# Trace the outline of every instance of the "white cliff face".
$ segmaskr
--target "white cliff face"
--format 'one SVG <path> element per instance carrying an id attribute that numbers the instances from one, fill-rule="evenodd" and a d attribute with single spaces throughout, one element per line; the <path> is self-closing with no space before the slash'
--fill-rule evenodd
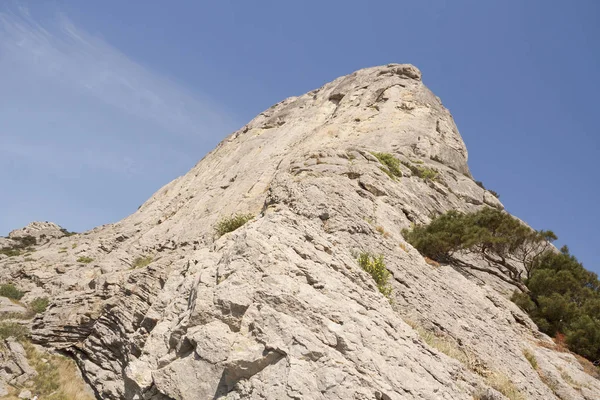
<path id="1" fill-rule="evenodd" d="M 421 74 L 414 66 L 397 64 L 361 70 L 299 97 L 285 99 L 227 138 L 188 173 L 162 188 L 135 213 L 121 222 L 38 246 L 32 256 L 0 259 L 0 280 L 13 282 L 28 292 L 23 302 L 48 293 L 53 305 L 32 323 L 34 341 L 70 352 L 100 399 L 501 399 L 500 387 L 513 387 L 525 399 L 596 399 L 600 390 L 600 382 L 585 373 L 573 355 L 551 350 L 552 344 L 508 298 L 514 288 L 491 275 L 429 264 L 402 238 L 401 230 L 447 210 L 473 211 L 485 205 L 502 208 L 501 202 L 472 181 L 467 165 L 467 151 L 449 112 L 421 81 Z M 379 292 L 371 277 L 358 266 L 355 255 L 362 250 L 384 255 L 394 286 L 390 301 Z M 216 239 L 213 228 L 217 221 L 234 213 L 253 213 L 256 218 L 237 230 Z M 390 152 L 403 162 L 401 178 L 391 178 L 371 152 Z M 410 167 L 437 170 L 436 181 L 414 177 Z M 539 371 L 534 370 L 524 355 L 524 350 L 536 356 Z M 153 259 L 146 267 L 139 264 L 141 256 Z"/>

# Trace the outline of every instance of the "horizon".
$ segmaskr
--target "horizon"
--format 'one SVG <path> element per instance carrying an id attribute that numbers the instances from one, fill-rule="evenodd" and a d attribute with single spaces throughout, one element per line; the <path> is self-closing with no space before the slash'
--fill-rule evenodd
<path id="1" fill-rule="evenodd" d="M 301 95 L 353 70 L 391 63 L 412 63 L 423 72 L 423 81 L 451 112 L 469 151 L 469 167 L 475 179 L 498 192 L 506 210 L 536 229 L 551 229 L 558 235 L 557 248 L 565 244 L 586 268 L 598 273 L 600 214 L 593 201 L 600 191 L 593 162 L 600 143 L 593 111 L 600 82 L 596 72 L 600 63 L 600 47 L 593 38 L 600 35 L 594 16 L 600 15 L 600 6 L 589 0 L 564 8 L 557 2 L 481 4 L 436 2 L 407 6 L 388 2 L 390 12 L 383 16 L 356 2 L 345 2 L 345 8 L 306 2 L 320 8 L 317 14 L 299 6 L 270 3 L 270 7 L 224 4 L 199 5 L 189 1 L 170 7 L 154 2 L 123 5 L 113 0 L 97 4 L 80 5 L 75 0 L 66 0 L 33 8 L 32 2 L 17 1 L 0 8 L 0 88 L 5 94 L 0 113 L 6 126 L 0 135 L 0 172 L 3 181 L 13 183 L 0 201 L 4 214 L 0 222 L 0 236 L 38 220 L 53 222 L 70 231 L 80 232 L 118 221 L 131 214 L 156 191 L 191 168 L 229 134 L 283 98 Z M 419 45 L 397 40 L 393 15 L 410 14 L 400 32 L 419 32 L 409 38 Z M 335 48 L 320 37 L 322 32 L 341 32 L 346 37 L 334 38 Z M 347 21 L 364 22 L 366 30 L 347 30 Z M 309 32 L 306 21 L 324 29 Z"/>

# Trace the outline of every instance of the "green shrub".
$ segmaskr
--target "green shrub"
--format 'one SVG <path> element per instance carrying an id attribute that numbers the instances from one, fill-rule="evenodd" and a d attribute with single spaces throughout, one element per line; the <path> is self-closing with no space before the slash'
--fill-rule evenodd
<path id="1" fill-rule="evenodd" d="M 418 165 L 416 166 L 408 162 L 402 161 L 401 163 L 411 170 L 412 174 L 422 179 L 431 181 L 436 180 L 438 175 L 438 171 L 434 169 Z"/>
<path id="2" fill-rule="evenodd" d="M 377 285 L 379 291 L 385 296 L 389 298 L 392 292 L 392 288 L 388 281 L 391 274 L 386 268 L 383 255 L 375 256 L 368 253 L 364 252 L 359 254 L 358 261 L 360 267 L 371 275 Z"/>
<path id="3" fill-rule="evenodd" d="M 21 250 L 17 248 L 11 247 L 4 247 L 0 249 L 0 254 L 3 254 L 9 257 L 19 256 L 21 254 Z"/>
<path id="4" fill-rule="evenodd" d="M 500 198 L 500 196 L 496 191 L 492 190 L 489 190 L 488 188 L 488 192 L 492 194 L 494 197 L 499 198 Z"/>
<path id="5" fill-rule="evenodd" d="M 380 153 L 375 152 L 371 153 L 386 167 L 385 168 L 381 168 L 390 178 L 395 179 L 395 177 L 402 177 L 402 173 L 399 167 L 400 161 L 390 153 Z"/>
<path id="6" fill-rule="evenodd" d="M 24 326 L 18 323 L 14 322 L 0 322 L 0 339 L 4 340 L 10 337 L 13 337 L 18 340 L 25 338 L 29 334 L 28 329 Z"/>
<path id="7" fill-rule="evenodd" d="M 512 300 L 521 308 L 529 314 L 540 330 L 551 336 L 565 335 L 568 348 L 574 352 L 593 361 L 600 359 L 600 282 L 596 274 L 586 270 L 578 260 L 570 254 L 567 247 L 563 247 L 560 253 L 548 251 L 534 261 L 536 265 L 526 283 L 530 293 L 513 294 Z"/>
<path id="8" fill-rule="evenodd" d="M 0 296 L 6 297 L 15 300 L 19 300 L 24 296 L 24 292 L 21 291 L 16 287 L 12 284 L 3 284 L 1 285 L 0 286 Z"/>
<path id="9" fill-rule="evenodd" d="M 134 269 L 146 267 L 148 265 L 153 261 L 153 257 L 149 256 L 144 256 L 146 257 L 138 257 L 133 261 L 132 266 Z"/>
<path id="10" fill-rule="evenodd" d="M 61 228 L 60 231 L 67 237 L 69 237 L 78 234 L 75 232 L 71 232 L 64 228 Z"/>
<path id="11" fill-rule="evenodd" d="M 47 308 L 49 304 L 49 299 L 46 297 L 39 297 L 35 299 L 29 304 L 29 308 L 36 313 L 43 313 Z"/>
<path id="12" fill-rule="evenodd" d="M 528 350 L 524 350 L 523 353 L 524 356 L 530 364 L 531 365 L 533 369 L 537 370 L 538 368 L 538 364 L 534 354 L 532 353 Z"/>
<path id="13" fill-rule="evenodd" d="M 77 262 L 86 264 L 90 263 L 95 259 L 86 256 L 82 256 L 77 259 Z"/>
<path id="14" fill-rule="evenodd" d="M 508 282 L 516 285 L 523 291 L 528 291 L 522 283 L 521 271 L 513 265 L 514 262 L 522 263 L 525 267 L 528 278 L 537 265 L 536 261 L 549 247 L 551 242 L 556 239 L 556 235 L 551 231 L 537 231 L 533 230 L 507 213 L 499 210 L 486 207 L 474 213 L 464 214 L 453 210 L 436 217 L 427 225 L 416 226 L 411 230 L 404 230 L 403 234 L 406 240 L 414 246 L 421 254 L 439 262 L 464 265 L 476 268 L 475 266 L 462 262 L 454 257 L 455 252 L 464 251 L 478 254 L 491 264 L 497 266 L 497 270 L 485 269 L 489 272 Z"/>
<path id="15" fill-rule="evenodd" d="M 18 256 L 27 251 L 34 251 L 30 247 L 38 243 L 37 242 L 36 238 L 30 235 L 26 235 L 26 236 L 14 238 L 13 239 L 16 243 L 10 246 L 6 247 L 0 248 L 0 254 L 6 255 L 10 257 Z"/>
<path id="16" fill-rule="evenodd" d="M 24 248 L 36 245 L 37 241 L 35 237 L 30 235 L 26 235 L 26 236 L 14 238 L 13 240 L 20 242 L 19 247 Z"/>
<path id="17" fill-rule="evenodd" d="M 217 236 L 220 237 L 225 234 L 233 231 L 237 229 L 245 224 L 255 217 L 251 214 L 236 214 L 222 219 L 216 224 L 215 229 Z"/>

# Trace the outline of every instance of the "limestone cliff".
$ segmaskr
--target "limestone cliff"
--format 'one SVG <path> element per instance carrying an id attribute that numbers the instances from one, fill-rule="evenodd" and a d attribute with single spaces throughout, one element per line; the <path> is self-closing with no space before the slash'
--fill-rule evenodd
<path id="1" fill-rule="evenodd" d="M 474 182 L 467 165 L 467 150 L 449 112 L 421 81 L 421 71 L 410 65 L 394 64 L 357 71 L 301 96 L 289 98 L 271 107 L 221 143 L 185 175 L 164 186 L 134 214 L 117 223 L 72 236 L 57 235 L 35 246 L 33 253 L 0 259 L 0 281 L 13 283 L 26 292 L 22 303 L 43 295 L 51 297 L 51 307 L 34 319 L 31 329 L 34 342 L 70 354 L 100 399 L 344 399 L 545 399 L 599 399 L 600 382 L 586 373 L 573 354 L 555 351 L 553 342 L 536 328 L 527 316 L 507 299 L 515 288 L 491 275 L 428 262 L 402 238 L 401 230 L 447 210 L 474 211 L 481 207 L 504 207 L 495 197 Z M 355 254 L 365 251 L 382 254 L 393 277 L 391 299 L 380 294 L 370 276 L 359 267 Z M 236 213 L 252 213 L 255 218 L 234 232 L 216 238 L 214 227 L 219 220 Z M 379 152 L 390 153 L 401 160 L 401 177 L 395 176 L 373 155 Z M 424 179 L 418 171 L 433 171 L 437 179 Z M 524 355 L 535 356 L 535 369 Z"/>

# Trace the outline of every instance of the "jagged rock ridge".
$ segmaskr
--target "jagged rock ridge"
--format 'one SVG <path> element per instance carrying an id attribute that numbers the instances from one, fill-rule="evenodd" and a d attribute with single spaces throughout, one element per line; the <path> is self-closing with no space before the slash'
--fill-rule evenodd
<path id="1" fill-rule="evenodd" d="M 514 287 L 480 272 L 430 265 L 402 238 L 401 230 L 447 210 L 473 211 L 483 206 L 502 208 L 502 203 L 472 180 L 467 164 L 467 151 L 450 114 L 422 82 L 420 70 L 410 65 L 393 64 L 357 71 L 304 95 L 283 100 L 228 137 L 188 173 L 162 188 L 135 213 L 123 221 L 74 236 L 57 238 L 38 247 L 30 262 L 16 256 L 1 260 L 0 278 L 28 290 L 24 301 L 46 293 L 52 297 L 51 307 L 33 322 L 32 333 L 34 341 L 72 354 L 99 399 L 116 399 L 501 399 L 499 380 L 531 399 L 594 399 L 600 391 L 600 382 L 585 373 L 573 355 L 552 350 L 552 341 L 539 331 L 526 315 L 507 299 Z M 378 292 L 372 278 L 357 265 L 356 254 L 363 251 L 383 254 L 393 278 L 391 302 Z M 254 220 L 233 232 L 216 239 L 213 227 L 218 220 L 237 212 L 257 215 Z M 402 178 L 390 177 L 372 152 L 393 153 L 401 162 Z M 462 356 L 451 358 L 421 339 L 417 331 L 434 333 Z M 436 171 L 437 179 L 422 179 L 413 173 L 420 168 Z M 540 371 L 533 369 L 523 352 L 534 354 Z M 152 261 L 141 267 L 140 259 Z"/>

